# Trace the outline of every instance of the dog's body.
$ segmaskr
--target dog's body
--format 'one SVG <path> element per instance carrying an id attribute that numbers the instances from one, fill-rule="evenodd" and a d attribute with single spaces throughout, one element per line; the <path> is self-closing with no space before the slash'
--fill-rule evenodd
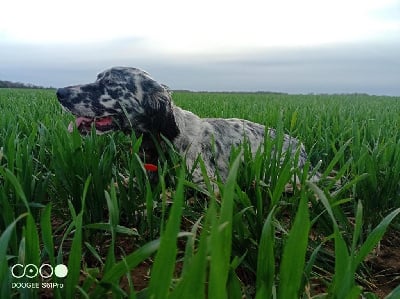
<path id="1" fill-rule="evenodd" d="M 232 146 L 238 146 L 246 140 L 249 144 L 253 154 L 264 144 L 266 128 L 262 125 L 245 120 L 233 118 L 229 119 L 211 118 L 200 118 L 192 113 L 184 110 L 178 107 L 174 107 L 174 112 L 178 127 L 181 133 L 175 138 L 173 143 L 180 152 L 185 154 L 188 167 L 191 167 L 200 153 L 206 167 L 209 177 L 216 177 L 216 170 L 224 181 L 228 174 L 228 166 Z M 300 145 L 300 153 L 298 167 L 303 168 L 306 158 L 306 153 L 303 145 L 299 144 L 298 140 L 286 135 L 284 137 L 283 151 L 287 151 L 289 148 L 293 156 Z M 194 171 L 194 177 L 201 181 L 201 175 L 200 171 L 197 167 Z M 268 133 L 271 138 L 275 138 L 275 130 L 268 128 Z"/>
<path id="2" fill-rule="evenodd" d="M 126 132 L 134 131 L 139 134 L 159 136 L 161 134 L 171 141 L 179 152 L 186 157 L 187 165 L 191 169 L 200 153 L 204 162 L 209 176 L 214 178 L 217 170 L 222 179 L 226 179 L 229 168 L 229 158 L 232 146 L 238 146 L 246 139 L 249 143 L 254 154 L 263 144 L 267 131 L 271 138 L 275 138 L 275 130 L 266 128 L 262 125 L 245 120 L 239 119 L 200 118 L 194 114 L 178 107 L 173 104 L 169 90 L 152 79 L 146 72 L 133 68 L 116 67 L 105 71 L 98 75 L 96 82 L 89 84 L 62 88 L 57 91 L 57 96 L 62 106 L 77 116 L 76 125 L 81 133 L 88 132 L 94 124 L 99 134 L 116 130 L 122 130 Z M 292 156 L 299 150 L 298 167 L 302 169 L 307 159 L 307 155 L 304 147 L 296 138 L 284 134 L 282 152 L 289 152 Z M 202 182 L 202 176 L 198 167 L 193 174 L 193 182 Z"/>

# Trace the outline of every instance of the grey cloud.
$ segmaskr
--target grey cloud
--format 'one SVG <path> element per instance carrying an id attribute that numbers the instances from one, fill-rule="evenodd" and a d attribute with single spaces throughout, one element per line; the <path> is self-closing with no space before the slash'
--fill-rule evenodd
<path id="1" fill-rule="evenodd" d="M 182 55 L 167 53 L 153 45 L 148 45 L 146 41 L 134 39 L 132 40 L 121 40 L 105 43 L 78 45 L 22 45 L 0 44 L 0 79 L 25 82 L 41 85 L 58 87 L 67 85 L 93 81 L 97 73 L 113 65 L 127 65 L 145 69 L 156 79 L 175 89 L 205 90 L 212 91 L 277 91 L 293 93 L 336 93 L 355 92 L 375 94 L 400 95 L 400 43 L 369 43 L 349 45 L 336 45 L 317 47 L 261 49 L 238 53 L 226 53 Z"/>

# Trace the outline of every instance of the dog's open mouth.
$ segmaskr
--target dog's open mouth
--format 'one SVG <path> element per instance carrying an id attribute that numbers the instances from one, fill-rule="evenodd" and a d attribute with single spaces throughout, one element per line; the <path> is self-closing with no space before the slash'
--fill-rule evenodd
<path id="1" fill-rule="evenodd" d="M 78 129 L 81 134 L 87 134 L 91 132 L 92 126 L 94 126 L 97 134 L 102 134 L 113 130 L 114 128 L 113 118 L 110 116 L 95 118 L 83 117 L 81 116 L 76 118 L 75 123 L 76 128 Z M 71 122 L 68 127 L 68 132 L 72 132 L 74 128 L 74 126 L 73 122 Z"/>

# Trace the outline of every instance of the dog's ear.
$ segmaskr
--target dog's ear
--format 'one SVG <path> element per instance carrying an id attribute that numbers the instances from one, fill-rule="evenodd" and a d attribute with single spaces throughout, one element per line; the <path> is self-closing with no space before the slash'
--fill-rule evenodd
<path id="1" fill-rule="evenodd" d="M 171 96 L 172 92 L 164 85 L 159 85 L 156 81 L 152 80 L 146 80 L 149 81 L 145 84 L 142 84 L 143 98 L 143 106 L 145 113 L 148 118 L 146 122 L 149 126 L 149 128 L 152 132 L 157 134 L 160 133 L 162 134 L 170 140 L 172 140 L 179 134 L 179 130 L 176 123 L 173 112 L 172 101 Z"/>

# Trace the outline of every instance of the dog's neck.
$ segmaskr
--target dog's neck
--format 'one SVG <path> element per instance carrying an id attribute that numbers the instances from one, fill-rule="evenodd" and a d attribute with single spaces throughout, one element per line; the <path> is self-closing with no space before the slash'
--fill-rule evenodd
<path id="1" fill-rule="evenodd" d="M 180 130 L 174 113 L 173 112 L 173 108 L 166 116 L 164 122 L 165 120 L 165 124 L 161 127 L 159 128 L 159 132 L 169 140 L 172 142 L 182 131 Z"/>
<path id="2" fill-rule="evenodd" d="M 196 137 L 199 133 L 198 131 L 200 127 L 201 118 L 189 111 L 183 109 L 177 106 L 173 105 L 172 108 L 174 119 L 179 132 L 179 134 L 172 140 L 175 146 L 176 146 L 180 149 L 189 147 L 192 142 Z"/>

